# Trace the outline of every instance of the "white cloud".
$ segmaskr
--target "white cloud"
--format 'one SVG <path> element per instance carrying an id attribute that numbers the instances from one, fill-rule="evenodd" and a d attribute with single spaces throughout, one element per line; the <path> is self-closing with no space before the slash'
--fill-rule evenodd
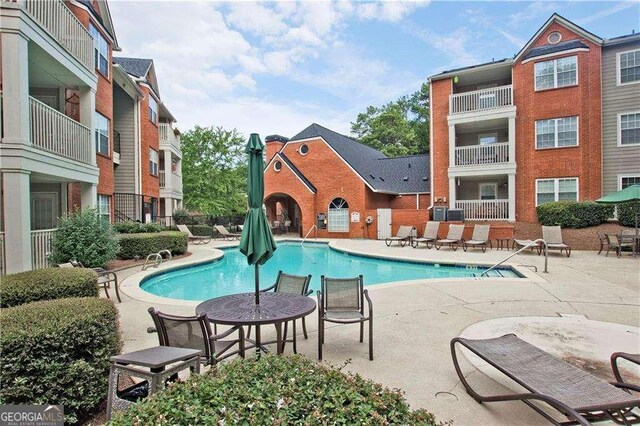
<path id="1" fill-rule="evenodd" d="M 537 1 L 529 4 L 527 7 L 520 11 L 512 14 L 507 18 L 507 23 L 510 27 L 517 28 L 531 21 L 536 21 L 542 18 L 547 18 L 559 8 L 558 3 L 547 1 Z"/>
<path id="2" fill-rule="evenodd" d="M 507 40 L 519 49 L 523 47 L 526 43 L 527 42 L 523 39 L 513 34 L 502 29 L 497 29 L 495 30 L 507 39 Z"/>
<path id="3" fill-rule="evenodd" d="M 247 31 L 259 35 L 274 35 L 283 33 L 287 30 L 287 26 L 283 21 L 284 16 L 270 8 L 266 7 L 259 3 L 251 2 L 237 2 L 231 4 L 231 12 L 226 15 L 226 21 L 232 26 L 241 31 Z"/>
<path id="4" fill-rule="evenodd" d="M 617 3 L 613 6 L 603 10 L 599 12 L 589 16 L 574 20 L 580 25 L 585 25 L 611 15 L 627 9 L 633 7 L 640 9 L 640 3 L 637 1 L 623 1 Z M 636 18 L 638 15 L 638 10 L 636 10 Z"/>
<path id="5" fill-rule="evenodd" d="M 445 68 L 457 67 L 469 65 L 481 62 L 474 52 L 477 51 L 474 47 L 477 42 L 477 38 L 467 28 L 461 27 L 448 34 L 443 34 L 437 33 L 421 28 L 417 28 L 414 26 L 406 26 L 405 28 L 408 32 L 429 45 L 433 47 L 449 58 L 450 62 Z"/>

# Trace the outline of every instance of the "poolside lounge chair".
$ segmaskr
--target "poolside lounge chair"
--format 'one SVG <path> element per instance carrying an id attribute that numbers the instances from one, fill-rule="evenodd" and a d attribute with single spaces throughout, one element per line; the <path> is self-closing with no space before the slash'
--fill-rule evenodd
<path id="1" fill-rule="evenodd" d="M 240 238 L 241 234 L 242 233 L 232 233 L 227 230 L 224 226 L 220 225 L 214 225 L 215 228 L 219 234 L 221 236 L 226 240 L 235 240 Z"/>
<path id="2" fill-rule="evenodd" d="M 399 229 L 396 236 L 385 238 L 385 245 L 389 246 L 396 240 L 400 246 L 404 247 L 410 240 L 415 229 L 415 227 L 410 226 L 406 226 L 402 225 Z"/>
<path id="3" fill-rule="evenodd" d="M 620 381 L 610 384 L 520 339 L 515 334 L 508 334 L 497 338 L 474 340 L 457 337 L 451 340 L 450 348 L 456 373 L 466 390 L 478 403 L 504 401 L 522 401 L 554 424 L 573 424 L 588 425 L 597 421 L 613 421 L 619 424 L 628 424 L 640 422 L 640 416 L 630 410 L 640 407 L 640 398 L 629 393 L 625 389 L 640 391 L 640 386 L 628 384 Z M 456 354 L 455 343 L 465 347 L 493 367 L 527 390 L 523 392 L 492 396 L 483 396 L 472 389 L 460 368 Z M 568 423 L 560 423 L 533 402 L 545 403 L 569 419 Z"/>
<path id="4" fill-rule="evenodd" d="M 117 299 L 120 304 L 121 302 L 121 298 L 119 294 L 117 274 L 116 276 L 115 271 L 111 271 L 103 269 L 104 268 L 89 268 L 98 274 L 98 286 L 104 288 L 106 297 L 110 299 L 110 296 L 108 290 L 113 282 L 116 295 Z M 73 260 L 66 263 L 56 265 L 61 268 L 85 268 L 81 262 Z"/>
<path id="5" fill-rule="evenodd" d="M 538 255 L 540 255 L 542 250 L 542 244 L 538 243 L 533 244 L 533 240 L 527 239 L 514 239 L 512 243 L 512 249 L 519 249 L 528 246 L 533 252 L 533 248 L 537 250 Z"/>
<path id="6" fill-rule="evenodd" d="M 204 355 L 201 359 L 205 365 L 214 365 L 220 361 L 236 354 L 244 358 L 245 352 L 244 339 L 244 332 L 241 326 L 235 326 L 221 333 L 213 334 L 206 314 L 185 317 L 165 314 L 158 311 L 153 308 L 148 309 L 156 327 L 147 328 L 148 333 L 157 332 L 160 346 L 166 346 L 182 348 L 198 349 L 203 351 Z M 236 332 L 239 338 L 230 340 L 221 340 Z M 229 351 L 237 345 L 238 349 L 234 351 Z"/>
<path id="7" fill-rule="evenodd" d="M 438 239 L 438 233 L 440 222 L 432 221 L 428 221 L 425 227 L 424 232 L 422 238 L 414 238 L 412 242 L 412 247 L 417 248 L 420 243 L 426 243 L 427 248 L 431 248 L 432 244 Z"/>
<path id="8" fill-rule="evenodd" d="M 318 357 L 322 361 L 322 345 L 324 344 L 325 322 L 344 324 L 360 323 L 360 342 L 363 343 L 364 327 L 364 322 L 369 321 L 369 359 L 373 361 L 373 306 L 367 290 L 363 288 L 363 275 L 353 278 L 342 279 L 321 277 L 321 290 L 317 292 L 318 302 Z M 364 303 L 366 299 L 368 307 L 368 314 L 364 314 Z"/>
<path id="9" fill-rule="evenodd" d="M 451 224 L 448 231 L 447 238 L 443 239 L 436 240 L 434 244 L 436 249 L 439 250 L 443 245 L 447 245 L 451 247 L 454 251 L 457 250 L 458 245 L 464 244 L 463 233 L 466 225 L 459 224 L 461 225 Z"/>
<path id="10" fill-rule="evenodd" d="M 565 249 L 566 256 L 570 258 L 571 251 L 571 247 L 567 245 L 563 242 L 561 230 L 561 226 L 542 226 L 542 230 L 543 238 L 547 244 L 547 249 L 559 249 L 561 253 Z"/>
<path id="11" fill-rule="evenodd" d="M 608 242 L 606 254 L 606 257 L 608 257 L 609 251 L 614 248 L 617 257 L 620 257 L 622 253 L 622 249 L 627 247 L 633 250 L 634 246 L 634 241 L 627 241 L 623 240 L 622 235 L 615 234 L 617 235 L 605 234 Z"/>
<path id="12" fill-rule="evenodd" d="M 480 247 L 484 254 L 488 243 L 492 249 L 492 244 L 489 238 L 490 229 L 490 225 L 480 225 L 476 224 L 474 227 L 472 236 L 471 240 L 464 241 L 463 246 L 463 250 L 466 252 L 469 247 Z"/>
<path id="13" fill-rule="evenodd" d="M 211 241 L 211 237 L 207 236 L 194 236 L 186 225 L 182 224 L 178 224 L 177 227 L 180 231 L 187 234 L 188 236 L 189 242 L 193 242 L 195 244 L 206 244 L 210 242 Z"/>

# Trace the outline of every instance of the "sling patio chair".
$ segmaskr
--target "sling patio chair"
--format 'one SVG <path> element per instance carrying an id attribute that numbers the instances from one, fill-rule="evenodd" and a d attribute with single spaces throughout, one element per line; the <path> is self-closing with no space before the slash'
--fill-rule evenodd
<path id="1" fill-rule="evenodd" d="M 402 225 L 398 230 L 396 236 L 389 237 L 385 239 L 385 245 L 390 246 L 395 240 L 400 246 L 404 247 L 411 239 L 415 230 L 415 227 Z"/>
<path id="2" fill-rule="evenodd" d="M 363 343 L 364 329 L 364 322 L 369 321 L 369 359 L 373 361 L 373 306 L 367 290 L 363 288 L 363 275 L 353 278 L 327 278 L 323 275 L 321 279 L 321 290 L 317 292 L 318 302 L 318 322 L 319 326 L 318 341 L 318 358 L 322 361 L 322 345 L 324 344 L 325 322 L 344 324 L 360 323 L 360 342 Z M 368 307 L 367 316 L 364 312 L 364 303 L 366 299 Z"/>
<path id="3" fill-rule="evenodd" d="M 240 239 L 241 235 L 241 233 L 232 233 L 227 230 L 224 226 L 220 225 L 214 225 L 215 228 L 219 234 L 221 236 L 226 240 L 233 240 Z"/>
<path id="4" fill-rule="evenodd" d="M 98 267 L 96 268 L 89 268 L 98 274 L 98 286 L 103 288 L 105 290 L 105 294 L 108 299 L 111 299 L 108 290 L 113 282 L 117 299 L 120 304 L 121 302 L 121 298 L 119 294 L 117 274 L 116 276 L 115 271 L 106 270 L 102 268 Z M 56 265 L 61 268 L 85 268 L 81 262 L 73 260 L 66 263 Z"/>
<path id="5" fill-rule="evenodd" d="M 483 225 L 476 224 L 474 227 L 472 236 L 470 240 L 464 241 L 463 246 L 463 250 L 466 252 L 469 247 L 480 247 L 483 253 L 486 252 L 487 243 L 492 249 L 492 243 L 489 237 L 490 229 L 490 225 Z"/>
<path id="6" fill-rule="evenodd" d="M 640 407 L 640 398 L 631 394 L 630 390 L 640 393 L 640 386 L 625 383 L 620 380 L 611 384 L 540 349 L 522 340 L 512 333 L 495 338 L 474 340 L 457 337 L 451 340 L 450 347 L 455 370 L 467 393 L 479 403 L 503 401 L 522 401 L 555 425 L 569 424 L 590 425 L 594 422 L 603 421 L 612 421 L 618 424 L 634 424 L 640 422 L 640 414 L 631 410 Z M 513 381 L 525 388 L 525 392 L 491 396 L 481 395 L 471 388 L 458 363 L 456 352 L 456 343 L 466 348 Z M 534 402 L 544 403 L 568 418 L 567 422 L 559 422 Z M 640 356 L 633 355 L 637 360 Z"/>
<path id="7" fill-rule="evenodd" d="M 259 291 L 266 292 L 270 291 L 308 296 L 312 294 L 314 290 L 309 290 L 309 287 L 312 275 L 302 276 L 287 274 L 280 270 L 276 279 L 276 283 L 269 287 Z M 293 336 L 292 340 L 293 346 L 293 352 L 297 353 L 296 320 L 293 320 Z M 283 336 L 283 345 L 282 349 L 283 351 L 287 341 L 287 332 L 288 322 L 285 322 Z M 304 338 L 308 340 L 305 317 L 302 317 L 302 326 Z M 252 327 L 248 326 L 247 338 L 250 337 Z"/>
<path id="8" fill-rule="evenodd" d="M 606 233 L 603 233 L 597 232 L 597 236 L 599 240 L 600 248 L 599 246 L 598 256 L 605 248 L 609 249 L 609 241 Z"/>
<path id="9" fill-rule="evenodd" d="M 540 255 L 542 251 L 542 245 L 539 243 L 532 244 L 535 242 L 533 240 L 529 239 L 514 239 L 512 243 L 512 249 L 519 249 L 528 246 L 531 250 L 532 252 L 535 248 L 538 254 L 539 255 Z"/>
<path id="10" fill-rule="evenodd" d="M 427 248 L 431 248 L 433 244 L 438 238 L 438 232 L 440 223 L 435 221 L 428 221 L 425 227 L 424 232 L 422 238 L 414 238 L 412 242 L 412 247 L 417 248 L 420 243 L 425 243 Z"/>
<path id="11" fill-rule="evenodd" d="M 186 225 L 182 224 L 178 224 L 177 227 L 182 233 L 187 233 L 189 242 L 193 242 L 195 244 L 206 244 L 210 242 L 211 241 L 211 237 L 207 236 L 194 236 Z"/>
<path id="12" fill-rule="evenodd" d="M 560 226 L 542 226 L 542 230 L 543 238 L 547 244 L 547 249 L 559 249 L 561 253 L 565 249 L 566 256 L 570 258 L 571 251 L 571 247 L 563 242 L 562 234 Z"/>
<path id="13" fill-rule="evenodd" d="M 245 353 L 245 341 L 244 332 L 241 326 L 234 326 L 223 332 L 216 334 L 212 332 L 209 320 L 205 314 L 194 316 L 178 316 L 161 313 L 153 308 L 147 309 L 154 322 L 155 327 L 146 328 L 148 333 L 158 333 L 159 342 L 160 346 L 167 346 L 202 350 L 204 354 L 202 360 L 204 364 L 213 366 L 222 360 L 237 354 L 244 359 Z M 221 340 L 237 332 L 239 337 L 229 340 Z M 237 350 L 233 350 L 237 345 Z"/>
<path id="14" fill-rule="evenodd" d="M 606 234 L 607 240 L 608 241 L 606 255 L 604 256 L 608 257 L 609 251 L 614 248 L 617 257 L 621 257 L 623 248 L 631 248 L 633 251 L 634 245 L 633 241 L 624 241 L 622 235 L 616 234 L 614 235 L 610 234 Z"/>
<path id="15" fill-rule="evenodd" d="M 436 240 L 434 244 L 436 249 L 439 250 L 443 245 L 447 245 L 451 247 L 454 251 L 458 249 L 458 245 L 464 245 L 463 233 L 466 225 L 460 224 L 451 224 L 449 228 L 447 236 L 445 239 L 440 239 Z"/>

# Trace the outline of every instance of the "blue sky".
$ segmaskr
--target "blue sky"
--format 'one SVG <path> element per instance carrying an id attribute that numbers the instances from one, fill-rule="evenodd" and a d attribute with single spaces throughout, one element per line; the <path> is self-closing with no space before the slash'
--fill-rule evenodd
<path id="1" fill-rule="evenodd" d="M 415 91 L 428 76 L 447 69 L 513 56 L 554 11 L 601 37 L 613 37 L 639 31 L 640 1 L 446 2 L 442 1 L 372 2 L 348 1 L 256 2 L 206 2 L 130 1 L 112 0 L 110 6 L 119 43 L 124 51 L 115 55 L 154 58 L 162 99 L 178 120 L 178 125 L 183 131 L 196 124 L 236 128 L 245 135 L 255 131 L 264 136 L 275 133 L 290 137 L 314 121 L 341 132 L 349 134 L 350 122 L 369 105 L 379 105 Z"/>

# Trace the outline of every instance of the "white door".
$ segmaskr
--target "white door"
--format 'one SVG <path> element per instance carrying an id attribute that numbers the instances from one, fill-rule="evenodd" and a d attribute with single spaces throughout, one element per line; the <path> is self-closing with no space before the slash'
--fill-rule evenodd
<path id="1" fill-rule="evenodd" d="M 52 229 L 56 227 L 59 207 L 58 204 L 58 194 L 54 192 L 53 193 L 35 192 L 31 196 L 31 226 L 32 230 L 48 229 Z"/>
<path id="2" fill-rule="evenodd" d="M 377 239 L 382 240 L 392 236 L 391 229 L 391 209 L 377 209 Z"/>

